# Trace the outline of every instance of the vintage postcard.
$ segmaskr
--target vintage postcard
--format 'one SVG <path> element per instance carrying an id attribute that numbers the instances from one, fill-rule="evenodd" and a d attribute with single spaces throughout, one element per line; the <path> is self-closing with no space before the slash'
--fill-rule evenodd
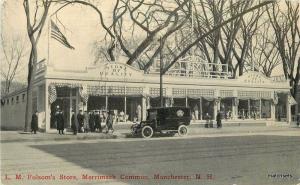
<path id="1" fill-rule="evenodd" d="M 300 185 L 300 82 L 300 2 L 296 0 L 1 0 L 1 60 L 1 185 L 64 184 L 77 185 L 94 184 L 129 185 L 133 184 L 174 185 L 178 184 L 205 185 Z"/>

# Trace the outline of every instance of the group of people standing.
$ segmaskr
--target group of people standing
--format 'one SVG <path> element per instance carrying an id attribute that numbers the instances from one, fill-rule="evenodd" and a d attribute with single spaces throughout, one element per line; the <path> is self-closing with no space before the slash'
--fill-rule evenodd
<path id="1" fill-rule="evenodd" d="M 114 115 L 113 111 L 109 111 L 107 114 L 99 111 L 90 111 L 89 113 L 86 111 L 79 110 L 79 112 L 75 117 L 75 113 L 76 112 L 72 111 L 71 122 L 71 127 L 75 136 L 78 133 L 97 132 L 101 133 L 102 131 L 102 123 L 106 124 L 106 133 L 110 132 L 109 131 L 113 132 L 114 131 L 113 126 Z"/>
<path id="2" fill-rule="evenodd" d="M 210 127 L 211 129 L 213 126 L 213 122 L 210 115 L 208 114 L 210 113 L 206 113 L 205 117 L 206 123 L 205 127 L 208 128 Z M 218 111 L 216 116 L 216 120 L 217 128 L 221 128 L 222 126 L 222 113 L 219 111 Z"/>

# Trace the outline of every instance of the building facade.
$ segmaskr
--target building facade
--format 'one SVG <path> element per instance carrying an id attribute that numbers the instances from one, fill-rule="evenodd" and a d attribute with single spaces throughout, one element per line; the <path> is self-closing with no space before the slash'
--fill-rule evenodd
<path id="1" fill-rule="evenodd" d="M 146 119 L 146 110 L 151 107 L 156 107 L 160 106 L 160 90 L 159 75 L 155 66 L 147 72 L 140 70 L 122 63 L 102 63 L 96 66 L 92 66 L 82 70 L 66 70 L 60 69 L 42 62 L 38 64 L 34 84 L 32 111 L 38 110 L 39 114 L 39 128 L 48 132 L 55 128 L 55 124 L 54 115 L 58 107 L 62 110 L 68 127 L 71 125 L 71 111 L 73 110 L 77 113 L 80 109 L 90 111 L 97 110 L 104 113 L 108 110 L 113 110 L 117 117 L 125 116 L 126 121 L 135 121 L 140 110 L 142 120 Z M 254 121 L 263 121 L 270 124 L 280 121 L 289 124 L 291 121 L 291 107 L 293 100 L 290 94 L 290 87 L 288 81 L 280 78 L 268 78 L 258 72 L 251 71 L 236 79 L 231 78 L 227 66 L 222 65 L 212 66 L 215 64 L 206 64 L 201 66 L 195 63 L 187 63 L 183 61 L 175 65 L 163 78 L 163 93 L 165 106 L 187 106 L 191 108 L 194 120 L 205 120 L 207 115 L 214 119 L 219 109 L 227 120 L 235 120 L 240 122 L 252 120 Z M 20 115 L 13 119 L 9 112 L 13 112 L 17 109 L 25 109 L 26 94 L 24 89 L 1 98 L 1 119 L 2 127 L 9 127 L 15 124 L 22 128 L 24 124 L 25 111 L 19 111 Z M 214 67 L 214 72 L 208 70 Z M 216 71 L 219 66 L 220 72 Z M 17 102 L 17 96 L 19 104 Z"/>

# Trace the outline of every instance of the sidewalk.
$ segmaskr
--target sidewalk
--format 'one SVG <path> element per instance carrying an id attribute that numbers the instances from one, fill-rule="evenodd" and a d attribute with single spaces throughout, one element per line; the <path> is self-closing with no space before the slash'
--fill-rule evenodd
<path id="1" fill-rule="evenodd" d="M 97 133 L 79 133 L 76 135 L 74 135 L 70 132 L 68 132 L 64 135 L 59 135 L 55 132 L 51 133 L 36 133 L 38 134 L 25 133 L 22 131 L 0 131 L 1 137 L 1 143 L 16 142 L 28 142 L 51 141 L 78 140 L 92 140 L 101 139 L 132 138 L 130 134 L 130 125 L 115 125 L 115 131 L 113 134 Z M 241 135 L 269 133 L 288 132 L 295 132 L 300 134 L 300 127 L 289 127 L 283 126 L 285 127 L 275 126 L 238 126 L 224 127 L 219 129 L 215 128 L 204 128 L 198 125 L 189 125 L 189 131 L 188 135 L 191 136 L 224 136 Z"/>

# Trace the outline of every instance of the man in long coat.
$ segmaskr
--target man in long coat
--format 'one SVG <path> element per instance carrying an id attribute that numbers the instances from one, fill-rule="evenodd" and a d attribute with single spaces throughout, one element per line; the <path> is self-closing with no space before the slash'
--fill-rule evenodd
<path id="1" fill-rule="evenodd" d="M 72 111 L 71 122 L 71 127 L 73 131 L 73 134 L 76 135 L 77 135 L 78 129 L 78 125 L 76 120 L 75 119 L 75 113 L 76 112 Z"/>
<path id="2" fill-rule="evenodd" d="M 221 119 L 222 121 L 222 116 L 220 111 L 218 111 L 216 118 L 217 124 L 217 128 L 221 128 L 222 126 Z"/>
<path id="3" fill-rule="evenodd" d="M 31 132 L 35 132 L 33 133 L 36 134 L 36 132 L 38 129 L 38 112 L 37 111 L 32 115 L 31 126 Z"/>
<path id="4" fill-rule="evenodd" d="M 114 132 L 113 125 L 114 116 L 113 115 L 113 111 L 109 111 L 109 112 L 106 122 L 107 130 L 107 134 L 109 131 L 110 129 L 113 133 Z"/>
<path id="5" fill-rule="evenodd" d="M 97 131 L 102 132 L 101 125 L 101 121 L 99 111 L 97 110 L 95 115 L 94 116 L 95 127 L 95 131 Z"/>
<path id="6" fill-rule="evenodd" d="M 95 128 L 94 129 L 95 125 L 95 119 L 94 118 L 95 116 L 93 111 L 90 111 L 89 114 L 89 125 L 91 132 L 94 132 Z"/>
<path id="7" fill-rule="evenodd" d="M 58 115 L 57 113 L 57 129 L 59 132 L 59 134 L 64 134 L 64 119 L 62 111 L 59 111 Z"/>
<path id="8" fill-rule="evenodd" d="M 81 109 L 77 115 L 77 119 L 79 127 L 79 132 L 83 132 L 84 118 L 84 116 L 82 111 Z"/>

